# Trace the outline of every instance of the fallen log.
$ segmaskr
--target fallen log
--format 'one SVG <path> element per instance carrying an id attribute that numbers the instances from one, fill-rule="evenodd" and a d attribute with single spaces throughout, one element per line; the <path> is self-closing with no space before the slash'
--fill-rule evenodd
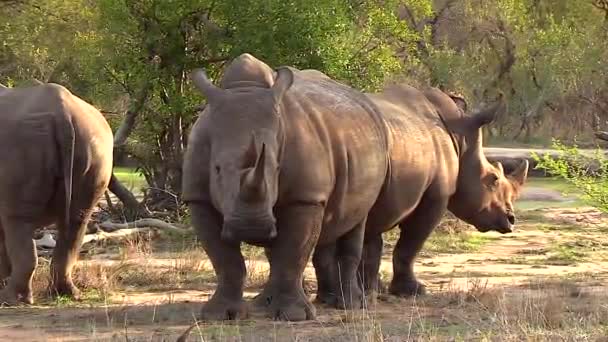
<path id="1" fill-rule="evenodd" d="M 561 152 L 554 149 L 535 149 L 513 148 L 488 148 L 484 148 L 484 153 L 487 159 L 491 162 L 502 162 L 506 174 L 514 170 L 524 159 L 529 161 L 529 168 L 528 175 L 531 177 L 542 177 L 551 176 L 543 170 L 536 169 L 537 163 L 533 156 L 535 154 L 542 158 L 544 156 L 548 156 L 552 158 L 557 158 L 561 156 Z M 588 149 L 580 149 L 579 151 L 583 156 L 590 157 L 590 162 L 588 166 L 589 170 L 592 171 L 597 169 L 597 165 L 592 161 L 596 150 Z"/>
<path id="2" fill-rule="evenodd" d="M 82 245 L 93 242 L 99 242 L 105 240 L 119 241 L 125 239 L 140 235 L 141 234 L 158 234 L 155 229 L 151 228 L 125 228 L 127 229 L 122 229 L 111 232 L 100 231 L 94 234 L 87 234 L 83 239 Z"/>
<path id="3" fill-rule="evenodd" d="M 83 239 L 82 245 L 93 242 L 105 240 L 120 240 L 136 236 L 140 234 L 158 234 L 157 230 L 162 230 L 180 233 L 181 235 L 186 233 L 190 230 L 181 225 L 172 224 L 156 219 L 146 218 L 131 222 L 123 223 L 115 223 L 108 221 L 99 224 L 100 229 L 90 234 L 86 234 Z M 45 231 L 40 239 L 34 239 L 35 244 L 38 249 L 51 249 L 56 246 L 56 242 L 51 231 Z"/>
<path id="4" fill-rule="evenodd" d="M 598 139 L 606 141 L 608 141 L 608 132 L 604 131 L 599 131 L 595 133 L 595 137 Z"/>
<path id="5" fill-rule="evenodd" d="M 186 233 L 189 229 L 182 228 L 177 226 L 158 219 L 148 218 L 144 218 L 132 222 L 122 223 L 116 223 L 108 221 L 103 222 L 99 224 L 99 227 L 106 232 L 110 232 L 123 229 L 131 228 L 135 228 L 146 227 L 155 228 L 172 231 L 180 233 Z"/>

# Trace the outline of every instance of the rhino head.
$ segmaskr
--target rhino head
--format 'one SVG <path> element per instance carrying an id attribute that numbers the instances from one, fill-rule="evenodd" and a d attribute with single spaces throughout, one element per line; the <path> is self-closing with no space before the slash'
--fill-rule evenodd
<path id="1" fill-rule="evenodd" d="M 486 158 L 483 152 L 482 135 L 481 128 L 495 120 L 498 112 L 504 110 L 504 102 L 501 98 L 497 103 L 470 116 L 462 116 L 453 126 L 464 139 L 463 150 L 460 160 L 456 192 L 449 200 L 449 210 L 459 218 L 476 227 L 480 232 L 495 231 L 502 233 L 512 232 L 515 224 L 515 215 L 513 203 L 517 199 L 526 180 L 529 165 L 526 159 L 509 174 L 505 174 L 503 166 L 499 163 L 491 164 Z M 457 103 L 462 111 L 466 106 L 461 103 Z"/>
<path id="2" fill-rule="evenodd" d="M 277 72 L 277 77 L 272 87 L 254 87 L 223 89 L 211 84 L 203 70 L 195 70 L 191 76 L 195 85 L 207 99 L 202 115 L 208 115 L 210 125 L 207 129 L 209 152 L 209 187 L 212 204 L 223 214 L 222 239 L 229 241 L 243 241 L 251 243 L 265 243 L 277 236 L 276 220 L 272 210 L 278 198 L 278 188 L 281 147 L 283 143 L 280 113 L 280 105 L 282 98 L 293 82 L 293 73 L 287 68 L 279 68 Z"/>

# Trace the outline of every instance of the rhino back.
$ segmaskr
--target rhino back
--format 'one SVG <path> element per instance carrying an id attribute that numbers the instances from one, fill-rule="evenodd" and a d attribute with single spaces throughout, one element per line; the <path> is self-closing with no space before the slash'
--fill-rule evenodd
<path id="1" fill-rule="evenodd" d="M 331 241 L 351 228 L 365 216 L 375 201 L 384 182 L 388 165 L 387 154 L 387 137 L 384 125 L 375 105 L 363 94 L 326 77 L 319 77 L 319 73 L 301 75 L 297 71 L 294 83 L 283 100 L 283 111 L 286 133 L 285 159 L 282 163 L 280 201 L 287 203 L 295 201 L 324 202 L 326 206 L 324 225 L 333 229 L 323 229 L 319 242 Z"/>
<path id="2" fill-rule="evenodd" d="M 0 153 L 1 171 L 4 180 L 1 186 L 9 196 L 22 196 L 24 201 L 38 202 L 47 200 L 56 189 L 55 178 L 61 176 L 61 160 L 56 141 L 62 138 L 55 123 L 54 116 L 64 115 L 69 117 L 74 127 L 75 139 L 74 150 L 73 177 L 74 189 L 89 183 L 97 183 L 92 186 L 105 186 L 111 175 L 112 161 L 112 133 L 110 127 L 101 114 L 92 106 L 70 93 L 67 89 L 55 84 L 46 84 L 32 87 L 11 89 L 8 93 L 0 97 L 0 142 L 4 144 L 12 143 L 17 147 L 9 150 L 5 149 Z"/>
<path id="3" fill-rule="evenodd" d="M 458 160 L 454 146 L 435 106 L 419 90 L 408 86 L 401 85 L 391 87 L 381 93 L 368 95 L 381 111 L 388 132 L 390 169 L 386 185 L 370 213 L 367 232 L 369 233 L 388 230 L 397 224 L 414 210 L 425 193 L 432 192 L 434 196 L 449 197 L 455 190 L 458 168 Z"/>

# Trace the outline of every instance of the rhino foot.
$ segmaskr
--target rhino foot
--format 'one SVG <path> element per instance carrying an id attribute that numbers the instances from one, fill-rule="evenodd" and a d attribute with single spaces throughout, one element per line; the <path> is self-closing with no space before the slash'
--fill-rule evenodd
<path id="1" fill-rule="evenodd" d="M 70 298 L 77 301 L 81 299 L 81 293 L 79 289 L 71 282 L 65 282 L 67 283 L 53 285 L 51 289 L 51 294 L 56 297 L 62 296 Z"/>
<path id="2" fill-rule="evenodd" d="M 416 280 L 402 281 L 398 281 L 394 279 L 390 286 L 389 291 L 390 294 L 401 297 L 422 296 L 426 294 L 426 286 L 418 281 Z"/>
<path id="3" fill-rule="evenodd" d="M 345 290 L 343 294 L 337 297 L 337 301 L 335 304 L 336 308 L 348 310 L 359 309 L 362 307 L 364 298 L 363 297 L 363 293 L 358 286 L 354 285 L 355 286 L 351 286 L 350 290 Z"/>
<path id="4" fill-rule="evenodd" d="M 31 293 L 23 295 L 17 294 L 10 286 L 6 286 L 4 289 L 0 290 L 0 306 L 14 306 L 22 303 L 25 304 L 33 304 L 33 297 Z"/>
<path id="5" fill-rule="evenodd" d="M 377 305 L 379 295 L 378 291 L 374 290 L 370 290 L 365 292 L 364 297 L 364 307 L 367 308 L 373 307 Z"/>
<path id="6" fill-rule="evenodd" d="M 256 308 L 264 308 L 268 306 L 269 304 L 267 300 L 267 296 L 263 293 L 265 292 L 261 292 L 252 299 L 252 305 Z"/>
<path id="7" fill-rule="evenodd" d="M 204 304 L 201 313 L 201 319 L 209 321 L 228 320 L 238 320 L 247 318 L 248 314 L 247 310 L 247 306 L 244 300 L 234 300 L 213 296 L 208 302 Z"/>
<path id="8" fill-rule="evenodd" d="M 322 292 L 317 293 L 316 297 L 315 298 L 315 303 L 326 304 L 326 305 L 335 306 L 337 305 L 338 299 L 336 295 L 330 292 L 320 291 Z"/>
<path id="9" fill-rule="evenodd" d="M 268 316 L 272 319 L 276 320 L 291 321 L 299 321 L 310 320 L 315 319 L 316 315 L 316 310 L 314 306 L 308 301 L 289 302 L 285 302 L 278 300 L 280 301 L 274 301 L 269 305 L 268 310 Z"/>

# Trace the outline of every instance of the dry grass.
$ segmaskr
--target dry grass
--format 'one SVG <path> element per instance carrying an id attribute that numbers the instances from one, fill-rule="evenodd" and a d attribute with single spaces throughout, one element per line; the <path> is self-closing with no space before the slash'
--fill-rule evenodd
<path id="1" fill-rule="evenodd" d="M 317 305 L 318 320 L 312 322 L 280 323 L 261 318 L 231 323 L 215 323 L 195 322 L 201 301 L 215 289 L 215 278 L 212 266 L 194 239 L 163 236 L 162 240 L 141 236 L 116 244 L 108 243 L 92 248 L 74 272 L 75 283 L 83 292 L 85 301 L 76 303 L 63 298 L 48 300 L 48 260 L 41 259 L 34 280 L 37 301 L 62 316 L 59 323 L 48 318 L 33 320 L 38 311 L 29 311 L 27 320 L 15 318 L 17 322 L 33 322 L 34 326 L 60 326 L 87 336 L 111 332 L 110 340 L 173 340 L 189 326 L 196 323 L 189 340 L 234 341 L 471 341 L 594 341 L 608 335 L 608 294 L 604 278 L 591 271 L 583 277 L 563 277 L 543 278 L 535 275 L 524 285 L 508 284 L 491 285 L 491 277 L 510 277 L 508 269 L 503 269 L 498 259 L 486 260 L 482 262 L 497 265 L 496 273 L 482 275 L 464 269 L 441 275 L 454 280 L 438 288 L 430 288 L 428 296 L 406 299 L 387 297 L 360 310 L 342 311 Z M 478 239 L 479 234 L 468 232 L 469 228 L 448 219 L 435 234 L 429 246 L 442 255 L 457 253 L 477 253 L 509 240 Z M 576 267 L 576 258 L 582 251 L 591 259 L 606 246 L 600 238 L 579 240 L 554 233 L 562 239 L 539 248 L 519 250 L 503 259 L 536 257 L 542 262 L 549 262 L 548 257 L 558 255 L 559 259 Z M 247 269 L 247 290 L 259 290 L 268 277 L 268 269 L 262 248 L 246 247 L 244 251 Z M 111 300 L 124 293 L 156 298 L 153 306 L 124 304 Z M 189 289 L 187 300 L 177 300 L 170 294 L 177 289 Z M 468 277 L 468 282 L 463 286 L 461 277 Z M 198 293 L 201 297 L 190 297 L 192 292 Z M 383 274 L 383 279 L 388 280 L 388 274 Z M 308 282 L 313 290 L 317 286 Z M 389 236 L 387 243 L 394 243 Z M 68 325 L 76 321 L 77 326 Z"/>

